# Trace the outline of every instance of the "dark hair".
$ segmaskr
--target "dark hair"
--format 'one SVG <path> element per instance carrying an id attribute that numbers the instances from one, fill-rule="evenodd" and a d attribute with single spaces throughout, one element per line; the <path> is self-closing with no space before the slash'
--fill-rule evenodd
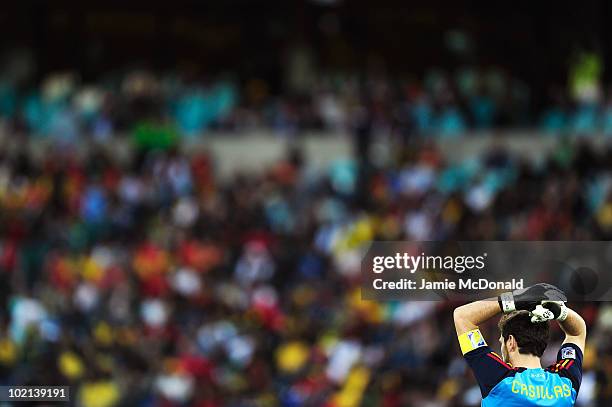
<path id="1" fill-rule="evenodd" d="M 530 354 L 538 357 L 542 356 L 547 346 L 549 338 L 549 326 L 548 322 L 538 323 L 532 323 L 528 312 L 524 311 L 518 311 L 504 315 L 500 320 L 498 326 L 504 341 L 507 341 L 511 334 L 517 342 L 518 348 L 520 354 Z"/>

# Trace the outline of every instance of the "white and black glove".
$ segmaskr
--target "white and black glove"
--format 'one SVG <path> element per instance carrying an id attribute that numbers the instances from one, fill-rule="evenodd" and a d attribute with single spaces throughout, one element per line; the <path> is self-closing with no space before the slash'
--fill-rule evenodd
<path id="1" fill-rule="evenodd" d="M 553 301 L 545 300 L 538 306 L 545 309 L 548 313 L 548 320 L 554 319 L 562 322 L 567 318 L 569 310 L 563 301 Z M 532 317 L 532 322 L 534 322 L 533 319 Z"/>

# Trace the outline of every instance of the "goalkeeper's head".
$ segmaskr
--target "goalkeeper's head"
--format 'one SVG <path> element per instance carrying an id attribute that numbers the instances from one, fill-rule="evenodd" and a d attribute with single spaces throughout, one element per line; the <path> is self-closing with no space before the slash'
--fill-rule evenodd
<path id="1" fill-rule="evenodd" d="M 532 355 L 540 358 L 543 354 L 547 346 L 549 338 L 549 325 L 547 322 L 543 323 L 532 323 L 530 315 L 528 311 L 515 311 L 502 316 L 498 324 L 500 332 L 500 338 L 502 357 L 505 362 L 513 363 L 517 358 L 518 355 Z"/>

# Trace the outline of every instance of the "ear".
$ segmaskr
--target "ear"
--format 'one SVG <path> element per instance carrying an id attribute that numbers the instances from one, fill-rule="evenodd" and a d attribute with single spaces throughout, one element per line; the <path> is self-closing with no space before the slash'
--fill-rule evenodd
<path id="1" fill-rule="evenodd" d="M 513 351 L 518 350 L 518 345 L 516 340 L 514 336 L 513 335 L 509 335 L 506 346 L 507 346 L 508 353 Z"/>

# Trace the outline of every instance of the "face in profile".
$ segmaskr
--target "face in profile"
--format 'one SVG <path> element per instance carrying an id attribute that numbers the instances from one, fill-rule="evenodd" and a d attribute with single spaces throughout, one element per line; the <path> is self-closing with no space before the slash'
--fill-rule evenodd
<path id="1" fill-rule="evenodd" d="M 502 360 L 507 363 L 509 362 L 509 357 L 507 349 L 503 336 L 500 335 L 499 339 L 501 350 Z"/>

